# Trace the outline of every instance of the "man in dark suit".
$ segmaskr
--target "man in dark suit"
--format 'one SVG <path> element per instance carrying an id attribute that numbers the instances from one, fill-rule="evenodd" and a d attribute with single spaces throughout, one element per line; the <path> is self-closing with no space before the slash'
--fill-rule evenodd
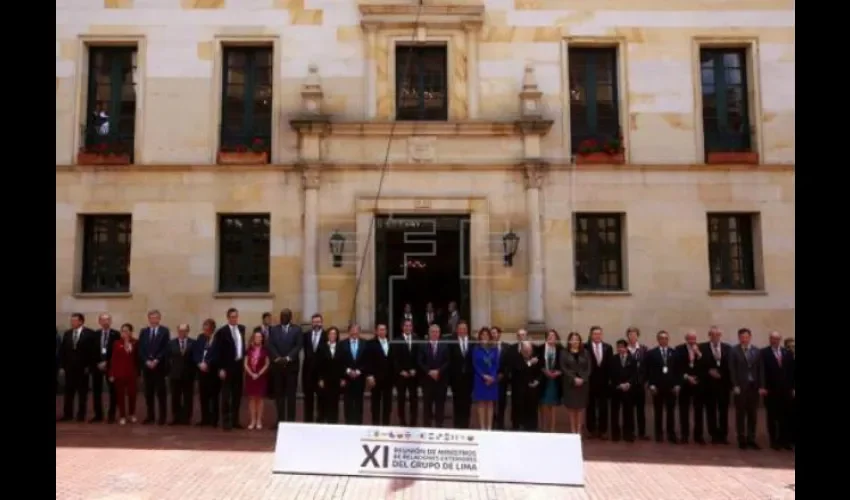
<path id="1" fill-rule="evenodd" d="M 645 361 L 648 350 L 647 347 L 639 342 L 640 334 L 640 330 L 636 327 L 632 326 L 626 330 L 627 348 L 629 353 L 635 361 L 637 374 L 637 383 L 632 386 L 631 393 L 632 401 L 635 412 L 635 417 L 637 436 L 640 440 L 649 440 L 646 431 L 646 365 Z"/>
<path id="2" fill-rule="evenodd" d="M 528 388 L 524 385 L 523 380 L 524 374 L 522 348 L 523 342 L 527 341 L 528 335 L 527 330 L 521 328 L 516 331 L 516 343 L 507 345 L 506 351 L 503 356 L 504 362 L 504 368 L 500 367 L 500 371 L 504 370 L 505 378 L 511 390 L 511 429 L 515 431 L 521 430 L 525 422 L 527 422 L 527 409 L 523 407 L 523 402 Z M 536 357 L 532 354 L 532 358 Z"/>
<path id="3" fill-rule="evenodd" d="M 267 344 L 271 364 L 271 375 L 278 421 L 294 422 L 296 415 L 296 397 L 300 360 L 299 356 L 303 345 L 303 335 L 300 327 L 292 324 L 292 312 L 288 309 L 283 309 L 280 314 L 280 324 L 272 327 Z"/>
<path id="4" fill-rule="evenodd" d="M 423 421 L 424 427 L 435 427 L 439 428 L 443 426 L 446 395 L 448 383 L 449 367 L 450 360 L 448 347 L 440 341 L 441 332 L 438 324 L 432 324 L 428 331 L 428 339 L 426 344 L 422 345 L 418 353 L 418 363 L 424 400 Z"/>
<path id="5" fill-rule="evenodd" d="M 419 346 L 413 330 L 413 321 L 405 320 L 402 324 L 402 337 L 399 344 L 396 348 L 394 357 L 396 388 L 398 397 L 397 406 L 398 419 L 401 426 L 410 426 L 415 427 L 417 423 L 419 406 L 418 401 L 419 374 L 417 360 Z M 406 406 L 409 400 L 409 412 Z"/>
<path id="6" fill-rule="evenodd" d="M 55 358 L 55 393 L 59 393 L 59 373 L 61 366 L 61 356 L 60 356 L 62 344 L 62 334 L 61 336 L 57 327 L 56 330 L 56 335 Z"/>
<path id="7" fill-rule="evenodd" d="M 97 344 L 95 332 L 84 326 L 85 318 L 82 313 L 73 313 L 70 317 L 70 329 L 64 332 L 60 354 L 60 362 L 65 374 L 63 413 L 59 421 L 72 421 L 74 413 L 74 399 L 77 398 L 77 405 L 76 420 L 82 423 L 85 419 L 87 407 L 88 383 L 88 372 L 93 360 L 97 359 Z"/>
<path id="8" fill-rule="evenodd" d="M 120 338 L 120 332 L 111 328 L 112 317 L 105 313 L 99 316 L 98 320 L 100 327 L 96 334 L 98 338 L 97 353 L 93 365 L 88 368 L 91 375 L 93 399 L 94 416 L 89 422 L 103 422 L 103 409 L 102 395 L 105 384 L 108 394 L 108 403 L 107 420 L 110 424 L 115 422 L 116 408 L 116 395 L 114 383 L 108 381 L 108 376 L 111 357 L 114 342 Z"/>
<path id="9" fill-rule="evenodd" d="M 456 334 L 456 330 L 457 326 L 461 320 L 458 309 L 456 301 L 449 302 L 447 307 L 448 311 L 445 327 L 445 335 L 451 337 Z"/>
<path id="10" fill-rule="evenodd" d="M 161 313 L 157 310 L 151 310 L 148 314 L 148 327 L 143 328 L 140 333 L 139 343 L 139 358 L 142 371 L 144 386 L 144 392 L 147 414 L 143 424 L 152 424 L 155 420 L 160 425 L 165 425 L 166 421 L 167 390 L 166 385 L 168 345 L 170 338 L 170 330 L 165 326 L 161 325 Z M 155 402 L 158 406 L 159 412 L 158 419 L 155 410 Z"/>
<path id="11" fill-rule="evenodd" d="M 416 332 L 421 339 L 425 339 L 431 325 L 435 323 L 439 325 L 441 320 L 438 316 L 435 310 L 432 302 L 427 302 L 425 306 L 425 310 L 422 315 L 420 324 L 416 325 Z"/>
<path id="12" fill-rule="evenodd" d="M 742 327 L 738 332 L 739 344 L 730 351 L 729 369 L 732 389 L 735 399 L 735 408 L 736 430 L 739 448 L 744 449 L 760 449 L 756 442 L 757 410 L 760 397 L 766 394 L 764 379 L 764 367 L 761 354 L 757 348 L 751 344 L 751 330 Z"/>
<path id="13" fill-rule="evenodd" d="M 668 442 L 677 443 L 675 428 L 675 408 L 676 398 L 680 389 L 681 376 L 678 371 L 673 348 L 669 347 L 669 334 L 662 329 L 657 335 L 658 346 L 647 353 L 646 365 L 649 388 L 653 400 L 655 441 L 662 442 L 665 429 Z M 665 423 L 663 428 L 661 422 Z"/>
<path id="14" fill-rule="evenodd" d="M 500 430 L 505 430 L 505 417 L 507 406 L 508 398 L 507 394 L 510 383 L 510 374 L 509 363 L 513 351 L 508 343 L 501 340 L 502 330 L 497 326 L 492 326 L 490 330 L 493 343 L 496 347 L 499 358 L 499 367 L 497 377 L 499 388 L 498 399 L 494 413 L 493 422 L 493 429 Z"/>
<path id="15" fill-rule="evenodd" d="M 788 416 L 793 412 L 792 404 L 795 393 L 794 359 L 791 352 L 782 347 L 782 337 L 776 330 L 769 333 L 769 346 L 762 350 L 762 360 L 764 367 L 764 378 L 765 388 L 767 392 L 765 398 L 766 422 L 771 448 L 775 450 L 784 449 L 792 450 L 792 443 Z"/>
<path id="16" fill-rule="evenodd" d="M 323 317 L 317 313 L 311 317 L 311 330 L 304 333 L 304 337 L 302 342 L 304 355 L 301 372 L 302 389 L 304 396 L 304 422 L 314 423 L 314 409 L 319 423 L 324 421 L 320 390 L 318 386 L 318 358 L 317 354 L 327 342 L 327 336 L 323 329 Z"/>
<path id="17" fill-rule="evenodd" d="M 242 428 L 239 420 L 244 377 L 245 335 L 246 330 L 245 326 L 239 323 L 239 313 L 237 309 L 231 307 L 227 312 L 227 323 L 218 329 L 213 340 L 213 347 L 216 351 L 215 357 L 217 362 L 221 383 L 221 412 L 222 428 L 226 430 Z"/>
<path id="18" fill-rule="evenodd" d="M 210 318 L 204 321 L 202 325 L 202 331 L 195 341 L 193 347 L 192 360 L 197 370 L 199 401 L 201 420 L 195 425 L 217 427 L 220 411 L 220 389 L 221 381 L 218 376 L 217 363 L 214 346 L 214 335 L 217 329 L 215 321 Z"/>
<path id="19" fill-rule="evenodd" d="M 387 337 L 387 325 L 377 324 L 375 334 L 375 338 L 365 343 L 365 364 L 366 384 L 371 393 L 371 417 L 372 425 L 381 425 L 386 426 L 390 425 L 390 420 L 392 404 L 393 387 L 395 383 L 395 359 L 398 355 L 396 351 L 404 348 L 400 345 L 390 341 Z"/>
<path id="20" fill-rule="evenodd" d="M 591 437 L 607 439 L 609 412 L 609 375 L 607 371 L 610 366 L 610 359 L 613 355 L 613 347 L 609 344 L 602 341 L 603 331 L 600 326 L 591 326 L 589 337 L 586 347 L 591 363 L 591 373 L 589 379 L 589 391 L 588 406 L 586 412 L 586 424 L 587 430 Z"/>
<path id="21" fill-rule="evenodd" d="M 367 362 L 366 343 L 359 338 L 360 328 L 358 324 L 352 324 L 349 328 L 348 338 L 339 344 L 345 384 L 343 389 L 344 417 L 345 423 L 349 425 L 361 425 L 363 421 L 363 402 L 367 373 Z"/>
<path id="22" fill-rule="evenodd" d="M 456 333 L 449 344 L 450 362 L 449 369 L 453 401 L 453 427 L 459 429 L 468 429 L 470 426 L 472 398 L 472 389 L 474 373 L 472 361 L 472 346 L 470 342 L 467 322 L 461 319 L 456 323 Z"/>
<path id="23" fill-rule="evenodd" d="M 702 343 L 700 347 L 705 364 L 706 374 L 703 385 L 704 391 L 704 403 L 707 427 L 712 444 L 728 444 L 728 418 L 731 386 L 729 364 L 731 346 L 727 343 L 721 342 L 722 333 L 717 326 L 711 326 L 708 333 L 709 341 Z"/>
<path id="24" fill-rule="evenodd" d="M 680 434 L 681 443 L 688 443 L 690 435 L 691 409 L 693 407 L 693 418 L 694 422 L 693 435 L 694 442 L 705 445 L 704 434 L 704 421 L 703 406 L 705 381 L 707 373 L 706 362 L 698 345 L 696 332 L 692 330 L 685 333 L 685 343 L 676 347 L 675 354 L 677 367 L 681 376 L 681 389 L 678 395 Z"/>
<path id="25" fill-rule="evenodd" d="M 194 385 L 196 366 L 193 360 L 194 340 L 188 337 L 190 328 L 188 324 L 179 324 L 176 338 L 171 340 L 169 344 L 169 381 L 171 396 L 172 425 L 189 425 L 193 413 L 194 399 Z"/>
<path id="26" fill-rule="evenodd" d="M 611 395 L 611 436 L 614 441 L 619 441 L 622 437 L 628 442 L 633 442 L 635 438 L 634 432 L 633 387 L 638 384 L 638 373 L 636 361 L 633 356 L 629 353 L 626 340 L 620 339 L 616 341 L 617 353 L 610 358 L 608 371 L 610 379 Z"/>

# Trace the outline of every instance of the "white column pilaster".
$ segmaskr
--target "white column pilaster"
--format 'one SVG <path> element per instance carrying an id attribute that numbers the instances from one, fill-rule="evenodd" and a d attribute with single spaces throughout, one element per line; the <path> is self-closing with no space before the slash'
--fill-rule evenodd
<path id="1" fill-rule="evenodd" d="M 480 23 L 468 23 L 463 26 L 465 31 L 467 54 L 467 85 L 468 119 L 478 119 L 479 115 L 479 104 L 478 39 L 480 27 Z"/>
<path id="2" fill-rule="evenodd" d="M 528 279 L 527 306 L 528 322 L 529 326 L 538 325 L 544 325 L 545 321 L 544 306 L 544 278 L 542 240 L 542 227 L 540 205 L 540 194 L 543 178 L 542 166 L 538 164 L 526 164 L 525 169 L 526 193 L 526 209 L 528 217 Z"/>
<path id="3" fill-rule="evenodd" d="M 302 318 L 309 318 L 312 314 L 320 312 L 318 276 L 318 239 L 319 199 L 318 192 L 320 180 L 318 167 L 306 166 L 302 168 L 302 178 L 304 190 L 304 212 L 302 278 Z"/>
<path id="4" fill-rule="evenodd" d="M 365 115 L 365 119 L 370 120 L 375 118 L 377 113 L 377 62 L 375 58 L 377 49 L 377 25 L 365 24 L 362 27 L 365 34 L 365 52 L 366 56 L 364 59 L 366 67 L 365 69 L 366 77 L 364 89 Z"/>

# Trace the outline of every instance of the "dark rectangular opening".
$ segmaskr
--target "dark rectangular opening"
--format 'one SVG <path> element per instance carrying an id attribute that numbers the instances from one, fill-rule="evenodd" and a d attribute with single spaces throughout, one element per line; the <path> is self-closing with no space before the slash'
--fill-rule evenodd
<path id="1" fill-rule="evenodd" d="M 133 46 L 113 46 L 105 47 L 91 46 L 89 50 L 88 84 L 86 125 L 84 133 L 84 149 L 88 152 L 129 155 L 132 163 L 134 148 L 134 138 L 136 115 L 136 87 L 135 80 L 137 47 Z"/>
<path id="2" fill-rule="evenodd" d="M 396 97 L 396 120 L 407 120 L 438 121 L 448 119 L 448 78 L 447 47 L 443 45 L 423 45 L 401 44 L 395 47 Z"/>
<path id="3" fill-rule="evenodd" d="M 586 141 L 601 143 L 619 140 L 621 133 L 619 118 L 619 105 L 617 63 L 617 49 L 613 47 L 570 47 L 569 52 L 569 76 L 571 144 L 573 152 L 578 152 Z"/>
<path id="4" fill-rule="evenodd" d="M 700 68 L 702 95 L 702 105 L 704 137 L 704 147 L 706 154 L 714 152 L 751 152 L 751 138 L 748 95 L 747 66 L 747 51 L 743 48 L 702 48 L 700 52 Z"/>
<path id="5" fill-rule="evenodd" d="M 273 48 L 269 46 L 227 46 L 223 50 L 221 136 L 220 141 L 220 151 L 238 151 L 249 150 L 259 152 L 270 152 L 271 143 L 273 84 Z"/>

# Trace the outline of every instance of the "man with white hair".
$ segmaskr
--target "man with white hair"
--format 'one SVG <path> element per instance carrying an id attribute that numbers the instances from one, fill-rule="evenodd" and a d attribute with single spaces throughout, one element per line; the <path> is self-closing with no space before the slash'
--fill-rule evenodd
<path id="1" fill-rule="evenodd" d="M 782 346 L 782 337 L 778 331 L 771 331 L 769 335 L 769 346 L 762 349 L 762 361 L 764 368 L 764 378 L 766 393 L 764 399 L 767 429 L 771 448 L 775 450 L 784 449 L 791 450 L 791 434 L 789 426 L 788 415 L 792 413 L 792 403 L 795 396 L 795 365 L 793 355 Z"/>
<path id="2" fill-rule="evenodd" d="M 694 425 L 693 440 L 699 444 L 705 444 L 704 435 L 704 416 L 703 412 L 704 406 L 703 400 L 704 383 L 707 376 L 706 358 L 704 358 L 697 341 L 696 331 L 688 330 L 685 334 L 685 343 L 678 346 L 675 351 L 675 357 L 681 373 L 681 389 L 678 396 L 680 436 L 682 443 L 687 443 L 690 437 L 691 408 L 693 408 Z"/>

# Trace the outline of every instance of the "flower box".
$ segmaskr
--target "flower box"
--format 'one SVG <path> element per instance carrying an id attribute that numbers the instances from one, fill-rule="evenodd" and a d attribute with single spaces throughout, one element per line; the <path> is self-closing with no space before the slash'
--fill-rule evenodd
<path id="1" fill-rule="evenodd" d="M 249 165 L 264 164 L 268 163 L 268 153 L 266 152 L 243 151 L 237 152 L 232 151 L 228 152 L 222 151 L 218 153 L 218 164 L 227 165 Z"/>
<path id="2" fill-rule="evenodd" d="M 757 165 L 759 161 L 758 153 L 754 152 L 709 152 L 707 155 L 707 164 L 746 164 Z"/>
<path id="3" fill-rule="evenodd" d="M 115 153 L 105 153 L 79 152 L 77 156 L 77 165 L 129 165 L 131 162 L 129 154 Z"/>
<path id="4" fill-rule="evenodd" d="M 576 165 L 598 165 L 625 164 L 625 158 L 624 153 L 616 153 L 595 152 L 591 153 L 580 153 L 576 155 Z"/>

